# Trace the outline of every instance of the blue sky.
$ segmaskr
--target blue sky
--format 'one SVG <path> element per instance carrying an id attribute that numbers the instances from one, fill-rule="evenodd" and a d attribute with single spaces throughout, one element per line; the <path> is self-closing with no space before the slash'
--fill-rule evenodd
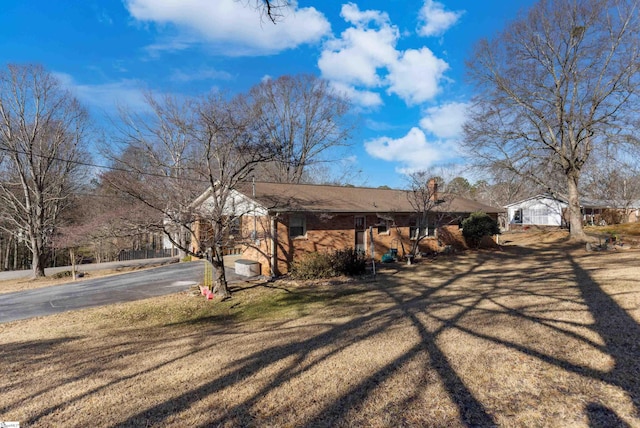
<path id="1" fill-rule="evenodd" d="M 104 115 L 113 115 L 118 104 L 140 109 L 142 105 L 141 91 L 149 89 L 159 93 L 198 95 L 213 90 L 223 90 L 233 93 L 245 91 L 265 78 L 298 73 L 311 73 L 329 80 L 341 92 L 349 95 L 359 119 L 350 150 L 340 154 L 342 164 L 354 171 L 361 171 L 354 184 L 399 187 L 405 185 L 403 173 L 453 162 L 464 165 L 458 147 L 465 106 L 472 94 L 464 79 L 464 63 L 477 39 L 492 36 L 534 1 L 476 0 L 398 0 L 355 2 L 319 1 L 300 1 L 284 12 L 283 19 L 275 25 L 260 17 L 248 0 L 4 0 L 0 18 L 0 56 L 3 63 L 40 63 L 58 76 L 90 110 L 99 123 L 105 124 Z"/>

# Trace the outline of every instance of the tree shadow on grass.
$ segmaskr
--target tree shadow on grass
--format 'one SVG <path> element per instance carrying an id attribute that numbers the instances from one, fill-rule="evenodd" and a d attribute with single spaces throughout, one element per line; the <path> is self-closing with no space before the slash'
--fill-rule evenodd
<path id="1" fill-rule="evenodd" d="M 256 415 L 264 397 L 292 381 L 300 379 L 334 357 L 348 355 L 352 346 L 383 335 L 393 335 L 393 328 L 401 324 L 411 326 L 416 342 L 360 378 L 337 396 L 306 412 L 302 419 L 287 419 L 287 409 L 275 409 L 265 422 L 288 420 L 299 426 L 321 426 L 354 425 L 353 417 L 368 400 L 374 399 L 381 385 L 413 363 L 421 364 L 421 373 L 434 373 L 459 416 L 458 420 L 447 419 L 436 422 L 468 426 L 493 426 L 497 424 L 496 410 L 488 406 L 475 388 L 468 384 L 469 375 L 456 366 L 440 341 L 444 332 L 458 331 L 476 339 L 520 353 L 568 372 L 614 385 L 626 391 L 637 409 L 640 390 L 637 374 L 640 369 L 637 347 L 640 342 L 640 329 L 634 319 L 614 301 L 572 256 L 556 249 L 520 250 L 516 253 L 477 254 L 474 259 L 467 258 L 456 267 L 454 263 L 447 265 L 451 275 L 434 286 L 428 273 L 412 282 L 406 282 L 397 275 L 383 276 L 368 288 L 341 292 L 345 295 L 372 299 L 370 309 L 341 323 L 305 324 L 306 330 L 298 335 L 241 356 L 212 371 L 214 377 L 197 386 L 186 385 L 184 392 L 118 420 L 113 426 L 163 425 L 170 422 L 171 417 L 196 405 L 202 400 L 244 385 L 260 377 L 262 370 L 269 369 L 273 372 L 246 396 L 200 419 L 203 427 L 222 425 L 241 426 L 256 425 Z M 497 318 L 506 318 L 538 326 L 561 337 L 603 352 L 615 360 L 615 367 L 609 372 L 588 367 L 541 349 L 521 338 L 511 340 L 475 325 L 474 320 Z M 148 374 L 199 352 L 211 352 L 213 345 L 204 343 L 158 365 L 119 378 L 70 400 L 51 405 L 25 423 L 36 423 L 50 412 L 60 410 L 85 397 L 139 375 Z M 308 296 L 303 292 L 283 293 L 287 304 L 313 304 L 332 299 L 339 290 L 320 291 L 309 289 Z M 592 426 L 608 422 L 625 426 L 625 422 L 604 405 L 593 403 L 583 409 Z M 410 384 L 402 397 L 390 397 L 400 408 L 412 405 L 420 396 L 421 381 L 417 379 Z M 528 269 L 502 268 L 509 263 L 517 263 L 519 256 L 538 262 Z M 225 346 L 224 335 L 215 325 L 209 325 L 204 333 L 219 338 L 215 346 Z M 595 321 L 592 325 L 572 320 L 571 313 L 590 313 Z M 274 323 L 263 328 L 276 330 L 276 335 L 283 337 L 296 330 Z M 589 328 L 603 339 L 603 345 L 573 330 Z M 102 353 L 108 358 L 115 355 L 108 349 L 95 349 L 94 355 Z M 149 347 L 163 346 L 159 337 L 144 344 Z M 487 268 L 484 263 L 497 260 L 495 267 Z M 521 302 L 520 298 L 532 300 L 524 306 Z M 399 425 L 411 423 L 398 419 Z M 194 341 L 200 336 L 193 332 Z M 291 397 L 292 404 L 299 397 Z"/>
<path id="2" fill-rule="evenodd" d="M 628 428 L 631 426 L 621 419 L 618 416 L 615 412 L 607 407 L 597 403 L 589 403 L 586 408 L 589 426 L 591 428 Z"/>
<path id="3" fill-rule="evenodd" d="M 29 426 L 37 423 L 43 418 L 67 407 L 86 398 L 101 392 L 124 382 L 156 371 L 172 364 L 180 361 L 200 351 L 198 350 L 190 350 L 177 357 L 163 361 L 163 362 L 146 369 L 137 370 L 128 375 L 121 375 L 112 380 L 78 394 L 73 397 L 61 402 L 42 407 L 37 414 L 32 415 L 25 423 Z M 101 370 L 97 369 L 78 373 L 72 376 L 68 376 L 61 378 L 59 382 L 55 383 L 48 387 L 39 390 L 26 398 L 29 400 L 34 400 L 54 390 L 62 385 L 82 380 L 91 375 L 94 376 Z M 9 411 L 10 407 L 0 408 L 0 414 Z M 103 350 L 103 355 L 109 353 Z"/>
<path id="4" fill-rule="evenodd" d="M 640 413 L 640 326 L 633 317 L 603 290 L 601 286 L 592 278 L 588 272 L 579 265 L 573 257 L 567 256 L 575 274 L 576 280 L 584 301 L 588 307 L 594 319 L 592 330 L 598 333 L 605 343 L 604 351 L 614 359 L 614 368 L 609 372 L 602 375 L 602 380 L 625 390 L 632 401 L 637 413 Z"/>
<path id="5" fill-rule="evenodd" d="M 371 376 L 365 379 L 348 393 L 325 408 L 316 417 L 310 421 L 309 426 L 330 426 L 345 416 L 354 409 L 382 383 L 391 376 L 401 367 L 424 352 L 428 355 L 428 367 L 423 367 L 425 373 L 430 368 L 435 369 L 451 400 L 458 409 L 462 422 L 467 426 L 491 427 L 496 425 L 495 420 L 483 405 L 466 386 L 449 362 L 446 355 L 437 344 L 436 340 L 441 330 L 430 332 L 418 318 L 415 312 L 421 312 L 423 300 L 428 297 L 423 294 L 417 299 L 410 299 L 407 303 L 393 293 L 394 288 L 381 289 L 396 303 L 403 316 L 410 320 L 420 337 L 420 342 L 399 358 L 383 367 Z M 462 311 L 455 318 L 461 318 L 466 312 Z M 436 292 L 441 288 L 431 289 L 430 295 Z"/>
<path id="6" fill-rule="evenodd" d="M 30 381 L 28 373 L 14 372 L 11 367 L 21 367 L 25 364 L 39 365 L 40 364 L 46 364 L 53 354 L 73 342 L 81 339 L 83 337 L 77 336 L 43 340 L 33 340 L 21 342 L 7 343 L 0 345 L 0 360 L 8 364 L 8 370 L 5 368 L 0 381 L 0 391 L 9 391 L 19 389 L 25 387 Z M 12 407 L 12 403 L 0 401 L 0 415 L 6 414 Z M 63 382 L 57 383 L 41 391 L 46 393 L 60 386 Z M 31 395 L 26 398 L 31 400 L 35 395 Z"/>
<path id="7" fill-rule="evenodd" d="M 117 424 L 117 426 L 137 426 L 151 423 L 158 424 L 171 412 L 180 412 L 204 398 L 257 375 L 262 369 L 283 360 L 289 360 L 288 364 L 277 372 L 266 385 L 255 392 L 252 396 L 229 408 L 210 419 L 203 426 L 215 426 L 225 423 L 241 426 L 252 423 L 254 408 L 262 397 L 294 378 L 301 376 L 317 365 L 358 342 L 382 333 L 408 317 L 417 329 L 421 339 L 417 344 L 364 379 L 340 397 L 328 404 L 304 424 L 308 426 L 330 426 L 341 423 L 350 411 L 359 405 L 376 390 L 379 385 L 420 354 L 428 353 L 430 363 L 438 372 L 452 401 L 457 407 L 466 426 L 492 426 L 496 424 L 483 406 L 465 386 L 436 343 L 435 336 L 428 332 L 411 312 L 403 306 L 407 305 L 417 307 L 423 305 L 430 295 L 444 288 L 470 273 L 466 271 L 437 287 L 422 289 L 419 294 L 404 301 L 391 295 L 387 289 L 383 290 L 387 297 L 391 296 L 395 304 L 337 326 L 307 339 L 265 349 L 233 363 L 227 374 L 170 400 L 144 410 Z"/>

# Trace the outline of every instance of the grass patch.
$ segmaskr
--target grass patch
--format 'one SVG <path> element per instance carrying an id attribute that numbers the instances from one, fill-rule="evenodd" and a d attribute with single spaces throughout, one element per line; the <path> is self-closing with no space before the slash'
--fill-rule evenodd
<path id="1" fill-rule="evenodd" d="M 589 233 L 604 234 L 612 234 L 630 236 L 636 237 L 640 237 L 640 223 L 626 223 L 622 224 L 602 226 L 589 226 L 584 229 Z"/>
<path id="2" fill-rule="evenodd" d="M 257 298 L 250 299 L 245 303 L 240 304 L 237 308 L 243 312 L 243 320 L 256 320 L 262 318 L 272 319 L 285 318 L 294 318 L 307 316 L 313 313 L 325 311 L 330 308 L 350 305 L 353 301 L 351 297 L 367 293 L 371 290 L 363 285 L 359 280 L 342 283 L 325 283 L 318 285 L 310 285 L 301 286 L 291 285 L 286 288 L 275 288 L 274 292 L 268 293 Z"/>
<path id="3" fill-rule="evenodd" d="M 586 253 L 585 249 L 567 245 L 558 237 L 513 233 L 501 251 L 472 251 L 428 262 L 397 266 L 381 273 L 376 281 L 363 280 L 312 282 L 277 281 L 272 283 L 234 285 L 232 299 L 209 301 L 186 292 L 146 300 L 0 324 L 0 415 L 2 420 L 16 420 L 29 427 L 70 426 L 223 426 L 375 426 L 640 426 L 639 348 L 640 338 L 640 251 Z"/>
<path id="4" fill-rule="evenodd" d="M 242 283 L 232 286 L 233 298 L 223 301 L 217 299 L 207 300 L 194 290 L 170 296 L 116 305 L 106 314 L 100 311 L 91 320 L 100 324 L 105 328 L 126 328 L 131 326 L 151 328 L 164 326 L 205 325 L 230 326 L 234 324 L 259 321 L 266 322 L 297 319 L 317 313 L 349 307 L 356 304 L 359 296 L 371 292 L 365 281 L 346 279 L 338 280 L 309 282 L 283 281 L 276 283 Z"/>

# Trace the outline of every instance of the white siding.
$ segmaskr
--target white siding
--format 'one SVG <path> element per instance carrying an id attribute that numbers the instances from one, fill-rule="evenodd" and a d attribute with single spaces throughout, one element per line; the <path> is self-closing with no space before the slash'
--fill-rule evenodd
<path id="1" fill-rule="evenodd" d="M 551 226 L 562 226 L 562 211 L 568 206 L 564 202 L 558 201 L 551 198 L 541 197 L 537 197 L 507 206 L 508 220 L 512 224 Z M 521 217 L 518 222 L 517 214 L 521 209 Z"/>
<path id="2" fill-rule="evenodd" d="M 257 204 L 252 200 L 237 191 L 233 190 L 230 194 L 228 199 L 225 202 L 224 214 L 228 215 L 241 216 L 247 215 L 266 216 L 268 211 L 263 207 Z M 206 215 L 207 210 L 210 210 L 213 206 L 213 201 L 210 195 L 201 205 L 200 210 Z"/>

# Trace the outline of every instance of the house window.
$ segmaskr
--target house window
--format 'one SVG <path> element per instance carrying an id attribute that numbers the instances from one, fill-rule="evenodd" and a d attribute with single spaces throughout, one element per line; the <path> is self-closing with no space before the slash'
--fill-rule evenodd
<path id="1" fill-rule="evenodd" d="M 229 226 L 229 233 L 231 240 L 235 237 L 240 237 L 241 229 L 241 217 L 236 217 L 232 219 L 231 220 Z"/>
<path id="2" fill-rule="evenodd" d="M 410 221 L 409 233 L 410 239 L 415 240 L 419 238 L 420 234 L 420 225 L 417 219 L 413 217 Z"/>
<path id="3" fill-rule="evenodd" d="M 409 233 L 410 239 L 416 240 L 421 236 L 435 236 L 435 232 L 436 228 L 434 223 L 429 224 L 425 226 L 422 222 L 415 218 L 411 218 L 410 221 Z"/>
<path id="4" fill-rule="evenodd" d="M 544 225 L 548 224 L 548 211 L 546 207 L 536 207 L 538 208 L 533 208 L 531 211 L 531 224 L 538 225 Z"/>
<path id="5" fill-rule="evenodd" d="M 384 219 L 378 218 L 377 228 L 378 230 L 378 234 L 387 234 L 389 233 L 389 229 L 388 220 Z"/>
<path id="6" fill-rule="evenodd" d="M 291 238 L 302 237 L 306 236 L 306 219 L 304 215 L 295 214 L 290 216 L 289 223 L 289 235 Z"/>
<path id="7" fill-rule="evenodd" d="M 521 208 L 515 210 L 513 218 L 513 223 L 518 224 L 522 224 L 523 220 L 523 211 Z"/>

